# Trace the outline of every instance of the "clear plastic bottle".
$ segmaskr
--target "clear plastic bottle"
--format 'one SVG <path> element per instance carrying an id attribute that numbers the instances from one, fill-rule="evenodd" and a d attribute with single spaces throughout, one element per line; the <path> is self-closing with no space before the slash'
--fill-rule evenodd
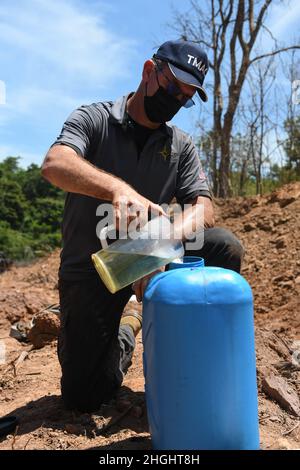
<path id="1" fill-rule="evenodd" d="M 96 269 L 102 280 L 110 292 L 114 293 L 136 281 L 146 275 L 167 264 L 174 259 L 182 257 L 184 253 L 184 249 L 181 240 L 174 238 L 171 223 L 167 217 L 161 216 L 153 219 L 149 222 L 132 238 L 122 239 L 116 241 L 110 245 L 107 244 L 106 237 L 110 229 L 114 229 L 113 225 L 106 227 L 101 231 L 100 238 L 102 245 L 102 249 L 96 253 L 92 254 L 92 259 Z"/>

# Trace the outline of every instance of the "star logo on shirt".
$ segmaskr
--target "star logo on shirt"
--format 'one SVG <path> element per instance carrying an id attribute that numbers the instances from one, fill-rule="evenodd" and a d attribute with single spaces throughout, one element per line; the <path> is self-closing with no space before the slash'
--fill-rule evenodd
<path id="1" fill-rule="evenodd" d="M 163 149 L 158 153 L 162 156 L 165 161 L 169 158 L 170 154 L 169 150 L 168 149 L 166 143 L 163 148 Z"/>

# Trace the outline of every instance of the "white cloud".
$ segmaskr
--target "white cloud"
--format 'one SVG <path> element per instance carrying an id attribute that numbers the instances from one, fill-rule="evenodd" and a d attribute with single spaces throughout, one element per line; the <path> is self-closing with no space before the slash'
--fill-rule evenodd
<path id="1" fill-rule="evenodd" d="M 51 112 L 51 109 L 56 111 L 59 109 L 67 109 L 71 110 L 80 104 L 76 98 L 63 93 L 62 90 L 56 89 L 46 89 L 31 87 L 22 87 L 13 91 L 8 95 L 6 107 L 7 112 L 13 112 L 17 108 L 20 115 L 29 115 L 34 117 L 35 113 L 38 108 L 40 114 L 43 110 Z"/>
<path id="2" fill-rule="evenodd" d="M 6 103 L 6 86 L 4 81 L 0 80 L 0 105 L 5 105 Z"/>
<path id="3" fill-rule="evenodd" d="M 4 44 L 24 53 L 29 64 L 35 60 L 39 61 L 39 66 L 42 73 L 48 72 L 52 76 L 54 67 L 57 79 L 65 80 L 70 77 L 75 81 L 82 81 L 86 83 L 97 80 L 99 86 L 105 86 L 113 79 L 128 76 L 128 63 L 133 53 L 135 44 L 132 40 L 120 37 L 114 33 L 104 24 L 104 20 L 101 15 L 101 2 L 91 4 L 87 2 L 81 4 L 75 1 L 61 0 L 20 0 L 16 3 L 12 3 L 8 0 L 2 0 L 0 7 L 0 37 L 2 48 Z"/>
<path id="4" fill-rule="evenodd" d="M 299 32 L 300 12 L 300 4 L 299 0 L 293 0 L 287 1 L 288 0 L 271 6 L 271 13 L 268 19 L 268 24 L 273 34 L 278 40 L 285 41 L 286 38 L 294 29 Z"/>
<path id="5" fill-rule="evenodd" d="M 110 8 L 106 5 L 101 9 L 102 0 L 90 0 L 89 2 L 77 0 L 19 0 L 15 3 L 8 0 L 0 0 L 0 80 L 6 80 L 6 105 L 0 105 L 0 126 L 3 128 L 25 118 L 44 127 L 58 120 L 62 125 L 62 119 L 81 104 L 96 101 L 98 96 L 105 100 L 108 91 L 114 84 L 129 77 L 129 65 L 135 56 L 135 41 L 120 36 L 111 29 L 107 18 Z M 102 11 L 106 12 L 105 18 Z"/>
<path id="6" fill-rule="evenodd" d="M 95 101 L 95 97 L 89 96 L 85 96 L 83 92 L 77 96 L 68 94 L 63 89 L 57 88 L 46 88 L 27 86 L 21 86 L 18 88 L 13 86 L 8 92 L 6 96 L 6 104 L 0 106 L 0 128 L 7 126 L 15 120 L 28 119 L 35 125 L 48 125 L 56 121 L 58 117 L 61 119 L 68 116 L 72 110 L 83 104 L 87 104 Z"/>

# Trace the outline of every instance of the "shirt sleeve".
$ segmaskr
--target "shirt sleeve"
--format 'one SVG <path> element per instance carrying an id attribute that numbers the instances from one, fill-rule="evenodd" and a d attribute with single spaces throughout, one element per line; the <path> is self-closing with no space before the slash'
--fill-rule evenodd
<path id="1" fill-rule="evenodd" d="M 197 152 L 194 144 L 189 137 L 181 155 L 178 170 L 177 179 L 175 196 L 179 204 L 187 203 L 198 196 L 203 196 L 212 198 L 208 185 L 206 176 L 202 168 L 199 156 Z"/>
<path id="2" fill-rule="evenodd" d="M 73 111 L 64 123 L 61 131 L 55 142 L 50 146 L 58 145 L 58 144 L 70 146 L 72 148 L 83 157 L 86 159 L 95 141 L 96 137 L 101 125 L 101 113 L 97 110 L 93 108 L 93 104 L 88 106 L 84 105 Z"/>

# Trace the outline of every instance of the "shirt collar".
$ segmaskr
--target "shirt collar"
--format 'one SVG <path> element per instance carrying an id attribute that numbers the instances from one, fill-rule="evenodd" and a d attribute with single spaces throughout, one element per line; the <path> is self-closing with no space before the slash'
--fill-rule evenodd
<path id="1" fill-rule="evenodd" d="M 133 92 L 130 93 L 119 98 L 113 102 L 111 107 L 109 119 L 114 123 L 126 127 L 127 123 L 126 105 L 128 98 L 132 96 Z M 161 134 L 166 135 L 172 136 L 173 132 L 172 128 L 167 123 L 159 127 L 156 132 Z"/>

